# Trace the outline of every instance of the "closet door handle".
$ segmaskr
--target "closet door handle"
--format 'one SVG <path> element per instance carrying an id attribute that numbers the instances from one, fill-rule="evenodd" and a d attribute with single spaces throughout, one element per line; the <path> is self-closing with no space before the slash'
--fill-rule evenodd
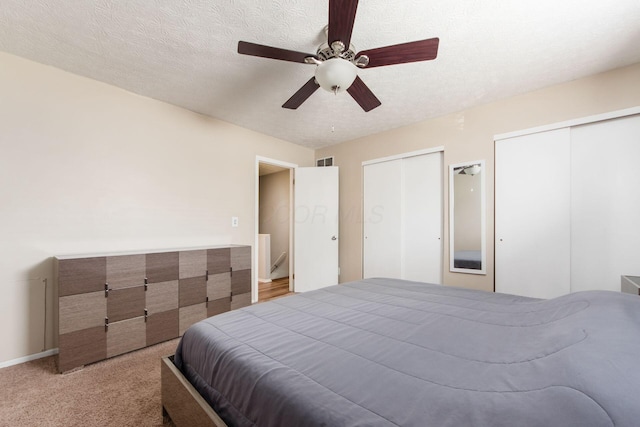
<path id="1" fill-rule="evenodd" d="M 332 236 L 331 240 L 333 241 L 337 240 L 337 237 L 336 236 Z"/>

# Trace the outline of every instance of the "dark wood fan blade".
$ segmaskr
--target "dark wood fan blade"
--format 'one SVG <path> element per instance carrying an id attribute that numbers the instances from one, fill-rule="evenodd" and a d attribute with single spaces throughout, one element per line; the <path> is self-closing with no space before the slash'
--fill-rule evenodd
<path id="1" fill-rule="evenodd" d="M 274 59 L 300 63 L 305 63 L 305 58 L 310 57 L 316 57 L 316 55 L 267 46 L 243 41 L 238 41 L 238 53 L 248 55 Z"/>
<path id="2" fill-rule="evenodd" d="M 330 46 L 334 41 L 340 41 L 344 44 L 346 49 L 348 49 L 355 19 L 358 2 L 358 0 L 329 0 L 329 14 L 328 37 L 328 42 Z"/>
<path id="3" fill-rule="evenodd" d="M 314 77 L 313 77 L 304 85 L 288 100 L 282 105 L 283 108 L 292 109 L 296 109 L 314 93 L 320 86 L 316 82 Z"/>
<path id="4" fill-rule="evenodd" d="M 430 39 L 400 44 L 367 50 L 358 53 L 356 57 L 364 55 L 369 56 L 369 64 L 364 68 L 369 68 L 390 65 L 422 61 L 432 60 L 437 57 L 439 38 Z"/>
<path id="5" fill-rule="evenodd" d="M 381 105 L 381 103 L 373 93 L 358 76 L 353 83 L 347 90 L 347 91 L 362 108 L 366 112 L 367 112 Z"/>

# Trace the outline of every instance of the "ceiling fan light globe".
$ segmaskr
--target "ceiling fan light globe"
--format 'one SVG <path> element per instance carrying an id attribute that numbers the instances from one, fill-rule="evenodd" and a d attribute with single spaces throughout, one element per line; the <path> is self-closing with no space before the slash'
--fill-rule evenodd
<path id="1" fill-rule="evenodd" d="M 336 93 L 346 91 L 352 84 L 357 76 L 357 67 L 351 62 L 341 58 L 332 58 L 318 65 L 315 72 L 315 78 L 320 87 L 327 91 Z"/>
<path id="2" fill-rule="evenodd" d="M 465 169 L 465 173 L 469 175 L 473 176 L 479 173 L 481 169 L 481 166 L 477 164 L 476 164 Z"/>

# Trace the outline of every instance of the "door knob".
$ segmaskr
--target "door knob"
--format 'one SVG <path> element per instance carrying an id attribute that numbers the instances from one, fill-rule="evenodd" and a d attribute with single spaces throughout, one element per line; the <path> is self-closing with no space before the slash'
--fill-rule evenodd
<path id="1" fill-rule="evenodd" d="M 337 241 L 337 237 L 336 236 L 332 236 L 331 240 L 335 241 L 336 239 Z"/>

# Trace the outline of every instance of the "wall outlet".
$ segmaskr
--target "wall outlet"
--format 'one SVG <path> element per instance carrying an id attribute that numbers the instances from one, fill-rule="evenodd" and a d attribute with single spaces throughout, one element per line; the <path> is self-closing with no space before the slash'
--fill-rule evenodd
<path id="1" fill-rule="evenodd" d="M 239 223 L 238 217 L 232 217 L 231 220 L 231 226 L 234 227 L 238 227 Z"/>

